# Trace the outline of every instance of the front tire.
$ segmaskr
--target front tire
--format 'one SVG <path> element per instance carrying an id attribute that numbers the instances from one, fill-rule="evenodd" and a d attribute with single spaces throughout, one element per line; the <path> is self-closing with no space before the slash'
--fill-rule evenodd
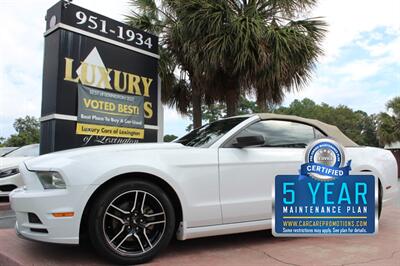
<path id="1" fill-rule="evenodd" d="M 97 251 L 108 259 L 115 263 L 122 264 L 135 264 L 147 262 L 153 258 L 163 249 L 168 245 L 175 231 L 175 215 L 173 207 L 166 193 L 159 187 L 152 183 L 141 180 L 128 180 L 118 183 L 110 187 L 96 199 L 89 215 L 89 221 L 88 225 L 90 238 L 93 245 Z"/>

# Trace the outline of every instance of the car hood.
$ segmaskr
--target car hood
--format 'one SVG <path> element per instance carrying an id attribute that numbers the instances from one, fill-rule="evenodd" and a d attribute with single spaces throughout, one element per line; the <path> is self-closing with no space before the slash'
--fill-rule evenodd
<path id="1" fill-rule="evenodd" d="M 47 167 L 53 161 L 57 161 L 58 165 L 66 164 L 74 160 L 79 160 L 87 156 L 96 157 L 100 154 L 107 154 L 111 158 L 119 153 L 126 152 L 132 152 L 144 150 L 151 150 L 158 151 L 156 150 L 175 149 L 182 149 L 187 147 L 179 143 L 138 143 L 136 144 L 124 144 L 102 145 L 97 146 L 85 147 L 78 148 L 55 152 L 44 155 L 25 161 L 25 165 L 29 170 L 33 170 Z"/>
<path id="2" fill-rule="evenodd" d="M 1 157 L 0 160 L 0 169 L 6 169 L 16 167 L 22 162 L 32 157 Z"/>

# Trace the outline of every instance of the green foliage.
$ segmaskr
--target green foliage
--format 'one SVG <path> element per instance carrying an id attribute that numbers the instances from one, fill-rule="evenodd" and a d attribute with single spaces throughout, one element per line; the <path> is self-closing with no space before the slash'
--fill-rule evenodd
<path id="1" fill-rule="evenodd" d="M 318 18 L 298 19 L 300 17 L 306 17 L 307 13 L 314 5 L 316 1 L 273 1 L 267 0 L 245 1 L 226 1 L 182 0 L 174 1 L 177 18 L 181 22 L 186 41 L 183 47 L 183 52 L 188 55 L 195 64 L 195 72 L 202 77 L 206 92 L 213 99 L 227 104 L 227 114 L 232 115 L 238 113 L 237 104 L 240 98 L 246 92 L 255 92 L 259 105 L 263 107 L 265 102 L 281 103 L 285 92 L 298 89 L 309 80 L 318 56 L 322 53 L 320 43 L 324 35 L 326 24 Z"/>
<path id="2" fill-rule="evenodd" d="M 238 110 L 238 115 L 251 114 L 255 113 L 259 113 L 261 112 L 260 108 L 257 104 L 257 103 L 253 101 L 248 99 L 245 97 L 241 96 L 239 101 Z"/>
<path id="3" fill-rule="evenodd" d="M 163 141 L 166 142 L 170 142 L 178 138 L 176 135 L 170 134 L 168 134 L 164 136 Z"/>
<path id="4" fill-rule="evenodd" d="M 160 38 L 160 57 L 159 71 L 162 82 L 163 102 L 176 107 L 178 111 L 184 114 L 191 110 L 194 123 L 201 122 L 201 104 L 209 105 L 223 103 L 227 105 L 227 115 L 242 113 L 238 105 L 241 96 L 251 93 L 256 95 L 259 109 L 266 112 L 269 103 L 280 103 L 286 92 L 299 89 L 309 80 L 318 56 L 322 53 L 320 44 L 325 32 L 326 23 L 319 18 L 306 18 L 309 11 L 316 4 L 316 0 L 257 0 L 253 1 L 219 0 L 208 1 L 200 0 L 131 0 L 132 9 L 126 19 L 130 25 L 156 33 Z M 173 74 L 180 72 L 179 79 Z"/>
<path id="5" fill-rule="evenodd" d="M 336 126 L 345 134 L 354 141 L 360 145 L 374 146 L 378 146 L 376 127 L 376 115 L 369 115 L 362 111 L 354 111 L 349 107 L 342 105 L 335 107 L 329 106 L 327 103 L 317 104 L 310 99 L 306 98 L 300 101 L 295 99 L 288 107 L 281 107 L 275 110 L 275 113 L 277 113 L 300 116 L 302 117 L 315 119 Z"/>
<path id="6" fill-rule="evenodd" d="M 221 119 L 227 116 L 227 109 L 226 104 L 218 102 L 208 105 L 202 105 L 202 120 L 207 123 L 210 123 Z M 238 114 L 241 115 L 248 114 L 257 113 L 261 112 L 259 107 L 257 106 L 256 102 L 250 100 L 242 96 L 240 99 L 238 107 Z M 190 131 L 193 129 L 193 125 L 191 124 L 187 126 L 186 131 Z M 189 109 L 189 118 L 192 115 Z"/>
<path id="7" fill-rule="evenodd" d="M 20 118 L 16 119 L 13 125 L 18 134 L 12 134 L 8 139 L 4 141 L 4 146 L 13 146 L 17 147 L 37 143 L 39 142 L 39 138 L 40 132 L 39 134 L 40 123 L 35 117 L 31 116 L 27 116 L 24 118 Z"/>
<path id="8" fill-rule="evenodd" d="M 201 126 L 201 105 L 204 100 L 204 93 L 199 85 L 200 83 L 200 77 L 194 74 L 195 64 L 191 58 L 191 54 L 184 51 L 187 35 L 184 30 L 181 22 L 177 19 L 176 8 L 175 8 L 177 1 L 171 0 L 158 1 L 152 0 L 131 0 L 132 9 L 126 19 L 128 24 L 141 29 L 152 32 L 158 35 L 160 40 L 159 49 L 160 58 L 159 63 L 159 75 L 161 80 L 162 102 L 177 109 L 177 111 L 183 114 L 187 114 L 190 107 L 192 108 L 193 120 L 197 126 Z M 175 73 L 180 73 L 178 78 Z"/>
<path id="9" fill-rule="evenodd" d="M 362 111 L 354 111 L 349 107 L 342 105 L 336 107 L 330 106 L 325 103 L 317 104 L 310 99 L 306 98 L 302 100 L 295 100 L 287 107 L 274 108 L 273 106 L 268 106 L 269 112 L 283 114 L 300 116 L 306 118 L 316 119 L 323 122 L 336 126 L 345 134 L 354 141 L 360 145 L 371 146 L 377 146 L 379 145 L 377 137 L 377 115 L 369 115 Z M 222 103 L 217 103 L 211 105 L 202 107 L 202 115 L 203 121 L 209 123 L 220 119 L 226 116 L 226 105 Z M 239 103 L 239 114 L 249 114 L 262 112 L 256 102 L 243 97 L 242 96 Z M 185 130 L 190 131 L 194 128 L 190 124 Z"/>
<path id="10" fill-rule="evenodd" d="M 174 9 L 168 9 L 164 2 L 169 1 L 161 1 L 161 3 L 154 0 L 130 0 L 131 7 L 129 15 L 124 18 L 127 24 L 140 29 L 151 32 L 159 36 L 160 41 L 159 46 L 159 55 L 160 55 L 158 71 L 161 79 L 161 85 L 162 99 L 163 103 L 176 107 L 177 111 L 185 114 L 190 103 L 190 94 L 191 90 L 190 83 L 187 83 L 184 73 L 188 68 L 182 64 L 182 58 L 177 56 L 178 51 L 183 44 L 183 40 L 178 37 L 179 26 L 176 21 Z M 173 72 L 178 68 L 182 69 L 181 77 L 177 78 Z"/>
<path id="11" fill-rule="evenodd" d="M 6 145 L 4 143 L 6 139 L 4 137 L 0 137 L 0 147 L 4 147 Z"/>
<path id="12" fill-rule="evenodd" d="M 389 144 L 395 142 L 400 141 L 400 97 L 395 97 L 387 103 L 387 109 L 392 114 L 386 113 L 380 113 L 378 116 L 378 132 L 379 140 L 382 145 Z"/>

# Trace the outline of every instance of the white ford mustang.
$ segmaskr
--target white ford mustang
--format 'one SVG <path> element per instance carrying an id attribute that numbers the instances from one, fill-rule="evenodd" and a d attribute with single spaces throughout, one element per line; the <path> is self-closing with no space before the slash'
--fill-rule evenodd
<path id="1" fill-rule="evenodd" d="M 274 177 L 279 174 L 297 174 L 300 166 L 304 162 L 305 146 L 317 138 L 328 137 L 335 139 L 345 147 L 346 158 L 352 161 L 352 170 L 370 172 L 379 178 L 380 208 L 393 201 L 398 193 L 397 180 L 397 166 L 393 155 L 388 151 L 376 148 L 358 146 L 335 127 L 313 120 L 290 116 L 270 114 L 259 114 L 225 119 L 206 125 L 171 143 L 112 145 L 73 149 L 37 157 L 20 164 L 20 171 L 26 186 L 13 191 L 10 196 L 12 205 L 17 217 L 16 229 L 19 235 L 29 239 L 57 243 L 77 244 L 88 237 L 99 252 L 116 263 L 138 263 L 147 261 L 168 244 L 175 233 L 179 240 L 215 235 L 271 229 L 272 205 L 272 188 Z"/>

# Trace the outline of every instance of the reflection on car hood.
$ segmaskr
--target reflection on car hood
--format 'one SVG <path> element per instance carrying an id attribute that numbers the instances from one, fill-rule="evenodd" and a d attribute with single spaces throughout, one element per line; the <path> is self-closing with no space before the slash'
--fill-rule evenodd
<path id="1" fill-rule="evenodd" d="M 33 157 L 1 157 L 0 160 L 0 170 L 5 169 L 16 167 L 18 167 L 19 163 L 20 163 L 25 160 L 32 158 Z"/>
<path id="2" fill-rule="evenodd" d="M 78 148 L 55 152 L 33 158 L 25 162 L 28 169 L 31 169 L 44 166 L 50 163 L 49 162 L 54 160 L 67 162 L 73 160 L 78 160 L 83 157 L 88 156 L 94 156 L 96 157 L 100 154 L 107 154 L 110 158 L 114 158 L 120 152 L 126 152 L 131 151 L 133 152 L 143 150 L 155 150 L 176 149 L 185 148 L 185 146 L 179 143 L 139 143 L 137 144 L 124 144 L 104 145 L 85 147 Z"/>

